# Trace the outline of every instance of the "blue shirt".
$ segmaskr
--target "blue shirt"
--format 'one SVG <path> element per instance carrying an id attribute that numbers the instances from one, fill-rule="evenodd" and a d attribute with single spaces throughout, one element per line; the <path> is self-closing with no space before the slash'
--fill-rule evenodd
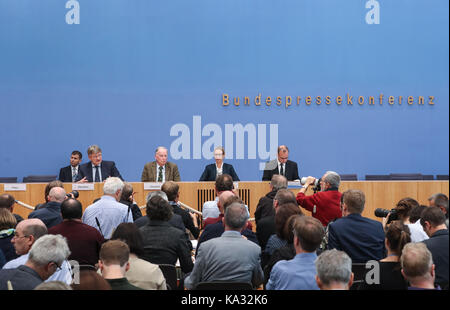
<path id="1" fill-rule="evenodd" d="M 106 195 L 103 195 L 100 200 L 91 205 L 87 207 L 82 217 L 82 222 L 99 230 L 105 239 L 110 239 L 112 233 L 117 226 L 122 223 L 127 222 L 133 222 L 132 214 L 131 209 L 129 213 L 128 211 L 129 207 L 123 204 L 116 201 L 114 197 Z M 97 223 L 96 217 L 100 225 L 100 228 Z"/>
<path id="2" fill-rule="evenodd" d="M 316 252 L 312 253 L 302 253 L 298 254 L 291 260 L 282 260 L 275 264 L 270 274 L 270 277 L 266 287 L 267 290 L 319 290 L 315 279 L 316 273 L 315 261 L 317 258 Z"/>

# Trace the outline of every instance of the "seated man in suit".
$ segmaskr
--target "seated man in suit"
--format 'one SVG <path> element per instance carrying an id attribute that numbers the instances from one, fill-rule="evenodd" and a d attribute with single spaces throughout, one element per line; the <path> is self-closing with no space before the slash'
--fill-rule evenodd
<path id="1" fill-rule="evenodd" d="M 91 145 L 87 150 L 88 156 L 90 160 L 89 162 L 80 166 L 78 173 L 77 182 L 83 183 L 88 182 L 101 182 L 105 181 L 109 177 L 119 177 L 123 182 L 123 179 L 115 165 L 115 161 L 102 161 L 102 151 L 99 146 L 95 145 Z"/>
<path id="2" fill-rule="evenodd" d="M 299 180 L 298 168 L 297 163 L 292 161 L 288 160 L 289 150 L 286 145 L 282 145 L 278 147 L 277 159 L 267 162 L 263 174 L 262 181 L 271 181 L 273 174 L 279 174 L 285 176 L 289 182 L 290 181 Z"/>
<path id="3" fill-rule="evenodd" d="M 70 165 L 62 168 L 60 170 L 59 176 L 59 180 L 62 182 L 76 182 L 77 180 L 78 175 L 79 171 L 79 166 L 82 160 L 82 153 L 76 150 L 72 152 L 70 160 Z"/>
<path id="4" fill-rule="evenodd" d="M 168 157 L 168 151 L 166 147 L 159 146 L 155 152 L 155 161 L 147 163 L 144 167 L 142 174 L 141 181 L 144 182 L 162 182 L 171 181 L 180 182 L 180 176 L 177 165 L 173 163 L 167 161 Z"/>
<path id="5" fill-rule="evenodd" d="M 240 181 L 240 180 L 235 171 L 232 165 L 223 162 L 225 156 L 225 152 L 224 148 L 220 146 L 214 149 L 214 154 L 215 164 L 206 165 L 205 169 L 200 178 L 199 181 L 215 181 L 217 177 L 222 174 L 228 174 L 232 177 L 233 181 Z"/>
<path id="6" fill-rule="evenodd" d="M 346 252 L 351 258 L 353 263 L 365 263 L 370 260 L 375 260 L 379 261 L 385 257 L 385 234 L 381 223 L 377 221 L 360 216 L 364 209 L 365 200 L 365 196 L 363 192 L 359 190 L 350 190 L 345 191 L 342 195 L 342 217 L 329 224 L 328 229 L 328 249 L 335 249 Z"/>

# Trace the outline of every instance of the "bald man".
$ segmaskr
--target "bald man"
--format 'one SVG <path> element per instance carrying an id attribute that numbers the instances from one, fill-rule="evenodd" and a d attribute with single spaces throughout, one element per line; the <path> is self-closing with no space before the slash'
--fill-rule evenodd
<path id="1" fill-rule="evenodd" d="M 62 202 L 67 198 L 66 193 L 64 189 L 59 187 L 55 187 L 51 189 L 47 198 L 49 202 L 43 208 L 34 211 L 29 214 L 28 218 L 30 219 L 34 218 L 41 219 L 48 229 L 59 224 L 63 221 L 60 208 Z"/>

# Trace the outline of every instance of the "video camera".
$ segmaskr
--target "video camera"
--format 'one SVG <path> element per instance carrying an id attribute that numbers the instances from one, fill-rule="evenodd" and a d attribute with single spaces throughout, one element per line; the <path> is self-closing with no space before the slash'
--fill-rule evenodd
<path id="1" fill-rule="evenodd" d="M 388 216 L 389 214 L 389 219 L 387 223 L 388 224 L 393 221 L 398 220 L 398 213 L 396 209 L 391 209 L 391 210 L 379 208 L 377 208 L 374 213 L 375 216 L 377 217 L 384 218 Z"/>
<path id="2" fill-rule="evenodd" d="M 315 178 L 314 183 L 311 185 L 315 186 L 313 188 L 314 193 L 321 191 L 321 185 L 320 187 L 321 178 L 317 179 L 318 178 Z M 300 181 L 301 184 L 304 185 L 306 183 L 307 177 L 302 177 Z"/>
<path id="3" fill-rule="evenodd" d="M 75 190 L 71 192 L 66 194 L 66 195 L 68 198 L 72 198 L 72 195 L 74 199 L 77 199 L 79 196 L 79 192 L 76 190 Z"/>

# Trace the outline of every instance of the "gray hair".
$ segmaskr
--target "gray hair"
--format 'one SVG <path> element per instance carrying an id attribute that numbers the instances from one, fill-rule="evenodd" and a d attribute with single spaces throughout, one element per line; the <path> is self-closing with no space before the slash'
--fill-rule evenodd
<path id="1" fill-rule="evenodd" d="M 333 187 L 339 187 L 340 183 L 340 179 L 341 181 L 339 174 L 333 171 L 327 171 L 325 174 L 324 180 L 323 181 L 328 183 Z"/>
<path id="2" fill-rule="evenodd" d="M 151 191 L 153 192 L 149 192 L 146 197 L 146 202 L 148 202 L 152 197 L 157 196 L 161 197 L 162 198 L 167 201 L 169 201 L 166 193 L 162 191 Z"/>
<path id="3" fill-rule="evenodd" d="M 317 259 L 315 263 L 317 272 L 317 276 L 324 285 L 329 285 L 334 282 L 348 284 L 350 280 L 352 272 L 352 259 L 344 252 L 333 249 L 324 251 Z"/>
<path id="4" fill-rule="evenodd" d="M 404 246 L 400 259 L 401 266 L 406 277 L 411 278 L 421 277 L 426 276 L 429 272 L 433 264 L 432 254 L 428 249 L 425 244 L 421 242 L 415 243 L 409 243 Z"/>
<path id="5" fill-rule="evenodd" d="M 276 174 L 272 176 L 271 183 L 270 183 L 273 189 L 277 191 L 281 189 L 287 189 L 287 181 L 286 177 Z"/>
<path id="6" fill-rule="evenodd" d="M 101 149 L 98 145 L 92 145 L 88 147 L 87 153 L 88 155 L 93 154 L 95 154 L 103 151 Z"/>
<path id="7" fill-rule="evenodd" d="M 225 224 L 230 228 L 234 230 L 239 230 L 243 228 L 243 227 L 246 223 L 249 217 L 245 205 L 238 202 L 235 202 L 226 208 L 225 213 Z"/>
<path id="8" fill-rule="evenodd" d="M 155 151 L 155 155 L 159 150 L 166 150 L 168 153 L 168 149 L 166 147 L 162 146 L 158 146 Z"/>
<path id="9" fill-rule="evenodd" d="M 110 177 L 108 178 L 107 178 L 104 184 L 103 189 L 104 194 L 110 195 L 114 195 L 118 190 L 122 190 L 124 186 L 124 183 L 120 178 L 116 177 Z"/>
<path id="10" fill-rule="evenodd" d="M 37 240 L 32 246 L 29 253 L 29 259 L 36 264 L 42 266 L 46 265 L 51 262 L 55 263 L 60 267 L 70 254 L 70 251 L 66 240 L 67 239 L 60 235 L 45 235 Z"/>
<path id="11" fill-rule="evenodd" d="M 48 282 L 44 282 L 35 287 L 34 290 L 72 290 L 71 286 L 70 286 L 63 282 L 59 281 L 50 281 Z"/>
<path id="12" fill-rule="evenodd" d="M 49 193 L 50 201 L 53 201 L 61 203 L 65 200 L 66 196 L 66 192 L 64 188 L 58 187 L 54 187 L 50 189 Z"/>

